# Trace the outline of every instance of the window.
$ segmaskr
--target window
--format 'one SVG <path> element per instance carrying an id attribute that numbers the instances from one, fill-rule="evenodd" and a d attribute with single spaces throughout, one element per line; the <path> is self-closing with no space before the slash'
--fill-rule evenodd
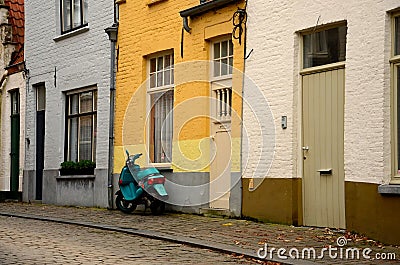
<path id="1" fill-rule="evenodd" d="M 150 158 L 153 163 L 170 163 L 172 156 L 173 121 L 174 87 L 174 62 L 173 53 L 169 53 L 157 56 L 149 59 L 149 86 L 148 93 L 150 97 L 151 110 L 150 117 Z"/>
<path id="2" fill-rule="evenodd" d="M 214 90 L 216 101 L 216 115 L 217 120 L 222 121 L 229 121 L 231 120 L 231 116 L 232 96 L 232 89 L 230 88 L 219 88 Z"/>
<path id="3" fill-rule="evenodd" d="M 327 29 L 312 33 L 303 35 L 303 68 L 307 68 L 312 67 L 339 62 L 345 61 L 346 57 L 346 40 L 347 28 L 344 24 L 343 26 Z"/>
<path id="4" fill-rule="evenodd" d="M 233 44 L 231 40 L 224 40 L 212 43 L 211 47 L 211 52 L 213 60 L 213 64 L 212 77 L 211 87 L 214 98 L 212 105 L 214 116 L 217 121 L 230 121 L 231 119 L 232 93 L 231 84 L 231 78 L 233 66 Z M 223 77 L 224 80 L 220 80 L 219 77 Z M 215 78 L 218 80 L 213 80 Z"/>
<path id="5" fill-rule="evenodd" d="M 14 90 L 10 92 L 11 96 L 11 115 L 16 115 L 20 114 L 20 97 L 19 92 L 18 90 Z"/>
<path id="6" fill-rule="evenodd" d="M 393 18 L 393 27 L 392 46 L 391 67 L 392 89 L 392 98 L 391 102 L 392 106 L 392 142 L 394 143 L 392 146 L 393 170 L 393 174 L 396 178 L 400 178 L 400 118 L 400 14 L 396 14 Z"/>
<path id="7" fill-rule="evenodd" d="M 233 44 L 231 40 L 224 40 L 226 41 L 216 42 L 213 45 L 213 77 L 219 77 L 223 76 L 230 75 L 232 74 L 233 60 Z"/>
<path id="8" fill-rule="evenodd" d="M 395 16 L 394 21 L 394 55 L 400 55 L 400 15 L 396 17 Z"/>
<path id="9" fill-rule="evenodd" d="M 88 4 L 88 0 L 61 0 L 61 30 L 63 34 L 77 28 L 87 25 L 87 16 Z"/>
<path id="10" fill-rule="evenodd" d="M 174 84 L 174 65 L 173 67 L 174 61 L 172 53 L 167 55 L 161 56 L 150 59 L 150 89 L 165 89 Z"/>
<path id="11" fill-rule="evenodd" d="M 66 135 L 67 135 L 66 148 L 66 160 L 75 162 L 83 160 L 88 160 L 95 161 L 96 142 L 97 124 L 97 90 L 89 90 L 89 91 L 67 94 L 67 105 L 66 126 L 67 130 Z"/>
<path id="12" fill-rule="evenodd" d="M 36 89 L 36 103 L 37 107 L 36 109 L 37 111 L 41 111 L 45 110 L 46 102 L 46 95 L 45 86 L 43 85 L 38 85 Z"/>

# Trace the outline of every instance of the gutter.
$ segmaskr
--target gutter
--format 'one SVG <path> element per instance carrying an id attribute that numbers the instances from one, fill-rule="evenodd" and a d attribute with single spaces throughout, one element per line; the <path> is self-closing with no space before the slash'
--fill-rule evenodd
<path id="1" fill-rule="evenodd" d="M 183 27 L 186 31 L 190 33 L 191 29 L 189 26 L 188 19 L 190 17 L 196 16 L 208 12 L 208 11 L 217 9 L 225 6 L 231 3 L 234 3 L 239 1 L 237 0 L 214 0 L 212 1 L 206 2 L 196 6 L 190 8 L 179 12 L 181 17 L 183 18 Z"/>

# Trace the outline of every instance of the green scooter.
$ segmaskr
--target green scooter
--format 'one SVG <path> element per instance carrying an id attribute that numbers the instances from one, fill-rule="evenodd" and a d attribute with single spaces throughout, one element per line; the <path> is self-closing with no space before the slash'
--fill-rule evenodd
<path id="1" fill-rule="evenodd" d="M 156 168 L 151 168 L 141 169 L 139 165 L 135 164 L 135 161 L 143 154 L 137 154 L 130 156 L 128 151 L 126 149 L 127 158 L 126 163 L 121 172 L 118 183 L 120 189 L 115 193 L 116 197 L 116 205 L 118 209 L 125 213 L 132 213 L 140 203 L 145 205 L 145 209 L 150 208 L 152 213 L 156 215 L 164 214 L 165 208 L 165 201 L 169 198 L 164 186 L 165 178 Z"/>

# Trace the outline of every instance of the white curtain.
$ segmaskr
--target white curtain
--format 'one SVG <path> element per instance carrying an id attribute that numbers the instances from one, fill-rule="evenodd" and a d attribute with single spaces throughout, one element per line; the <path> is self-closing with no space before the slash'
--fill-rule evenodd
<path id="1" fill-rule="evenodd" d="M 165 92 L 154 94 L 153 96 L 155 100 L 154 109 L 154 162 L 159 163 L 164 163 L 171 162 L 172 156 L 172 148 L 173 126 L 173 89 Z"/>

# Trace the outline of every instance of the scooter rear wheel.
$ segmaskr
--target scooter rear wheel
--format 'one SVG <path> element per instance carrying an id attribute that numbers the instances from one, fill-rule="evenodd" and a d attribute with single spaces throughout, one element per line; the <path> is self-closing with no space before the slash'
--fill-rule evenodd
<path id="1" fill-rule="evenodd" d="M 157 199 L 153 199 L 155 200 L 151 203 L 150 207 L 152 214 L 156 215 L 160 215 L 164 213 L 165 209 L 165 202 L 161 201 Z"/>
<path id="2" fill-rule="evenodd" d="M 116 205 L 118 209 L 125 213 L 131 213 L 136 209 L 137 205 L 131 202 L 125 200 L 122 194 L 118 194 L 116 198 Z"/>

